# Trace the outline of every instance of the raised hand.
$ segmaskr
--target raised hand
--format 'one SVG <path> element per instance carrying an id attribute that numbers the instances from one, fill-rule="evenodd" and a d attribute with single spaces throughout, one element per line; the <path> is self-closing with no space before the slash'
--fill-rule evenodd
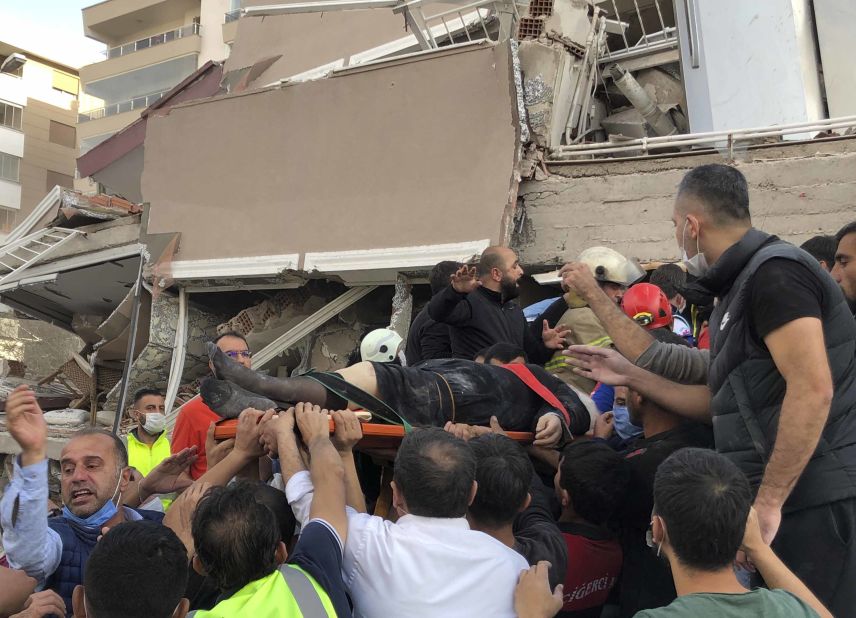
<path id="1" fill-rule="evenodd" d="M 216 424 L 213 421 L 209 426 L 206 437 L 205 450 L 207 464 L 207 468 L 210 469 L 214 467 L 232 451 L 235 445 L 236 439 L 232 438 L 218 442 L 215 439 Z"/>
<path id="2" fill-rule="evenodd" d="M 210 483 L 200 481 L 195 483 L 186 491 L 174 501 L 164 517 L 163 524 L 173 530 L 186 547 L 189 557 L 193 555 L 194 548 L 191 530 L 192 519 L 198 503 L 211 486 Z"/>
<path id="3" fill-rule="evenodd" d="M 536 425 L 534 446 L 543 447 L 553 447 L 557 446 L 562 436 L 562 423 L 558 416 L 552 413 L 546 414 L 539 418 Z"/>
<path id="4" fill-rule="evenodd" d="M 302 438 L 303 443 L 308 447 L 313 441 L 321 438 L 325 438 L 329 439 L 329 419 L 327 410 L 322 410 L 320 406 L 307 403 L 298 403 L 295 408 L 295 419 Z"/>
<path id="5" fill-rule="evenodd" d="M 341 453 L 351 451 L 363 436 L 361 424 L 352 410 L 341 410 L 332 412 L 335 428 L 334 433 L 331 439 L 337 450 Z"/>
<path id="6" fill-rule="evenodd" d="M 551 565 L 546 561 L 541 561 L 528 570 L 521 573 L 514 595 L 514 606 L 519 618 L 553 618 L 563 606 L 563 586 L 559 584 L 552 593 L 549 586 L 548 572 Z"/>
<path id="7" fill-rule="evenodd" d="M 551 329 L 547 320 L 543 320 L 542 339 L 544 344 L 548 349 L 561 350 L 567 346 L 567 339 L 570 335 L 571 329 L 564 325 L 559 325 L 555 328 Z"/>
<path id="8" fill-rule="evenodd" d="M 571 262 L 562 267 L 559 274 L 562 278 L 562 288 L 567 292 L 575 292 L 584 298 L 590 293 L 598 290 L 599 286 L 590 269 L 586 264 L 575 262 Z"/>
<path id="9" fill-rule="evenodd" d="M 596 418 L 593 432 L 595 437 L 605 439 L 610 438 L 614 432 L 614 416 L 613 412 L 607 412 L 600 415 Z"/>
<path id="10" fill-rule="evenodd" d="M 289 441 L 294 444 L 296 449 L 296 441 L 294 432 L 295 420 L 295 409 L 292 407 L 286 411 L 282 411 L 278 414 L 272 414 L 271 411 L 266 412 L 261 424 L 262 426 L 261 441 L 267 453 L 270 457 L 275 459 L 279 457 L 278 449 L 280 444 Z"/>
<path id="11" fill-rule="evenodd" d="M 564 352 L 568 359 L 570 364 L 574 366 L 574 372 L 584 377 L 613 386 L 627 386 L 630 373 L 635 367 L 631 362 L 614 349 L 589 346 L 578 346 L 574 345 Z"/>
<path id="12" fill-rule="evenodd" d="M 239 414 L 234 450 L 246 459 L 257 459 L 265 454 L 265 449 L 261 441 L 262 426 L 260 422 L 262 418 L 267 413 L 253 409 L 246 409 Z"/>
<path id="13" fill-rule="evenodd" d="M 42 618 L 55 615 L 63 617 L 66 613 L 66 606 L 64 601 L 57 593 L 52 590 L 45 590 L 33 594 L 27 599 L 22 612 L 14 614 L 9 618 Z"/>
<path id="14" fill-rule="evenodd" d="M 5 409 L 7 430 L 22 449 L 21 464 L 25 466 L 31 465 L 44 459 L 46 455 L 47 425 L 40 407 L 32 390 L 27 385 L 22 385 L 15 388 L 8 396 Z"/>
<path id="15" fill-rule="evenodd" d="M 450 283 L 455 291 L 462 294 L 469 293 L 481 286 L 481 283 L 477 277 L 477 270 L 475 267 L 463 266 L 450 277 Z"/>
<path id="16" fill-rule="evenodd" d="M 140 482 L 140 493 L 141 497 L 182 491 L 191 485 L 193 481 L 188 472 L 191 467 L 198 457 L 197 453 L 198 447 L 194 445 L 164 459 L 156 466 Z"/>

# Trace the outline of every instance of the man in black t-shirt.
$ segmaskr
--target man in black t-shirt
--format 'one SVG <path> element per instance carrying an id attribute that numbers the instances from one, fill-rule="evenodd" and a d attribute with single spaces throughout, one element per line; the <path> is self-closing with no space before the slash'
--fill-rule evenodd
<path id="1" fill-rule="evenodd" d="M 659 607 L 669 604 L 676 596 L 673 580 L 667 564 L 656 556 L 646 544 L 646 531 L 650 524 L 654 502 L 653 495 L 654 478 L 658 467 L 672 453 L 685 447 L 714 448 L 713 432 L 710 426 L 683 418 L 666 410 L 634 390 L 628 390 L 627 405 L 632 424 L 643 427 L 643 436 L 630 444 L 624 456 L 630 467 L 630 481 L 623 506 L 620 511 L 621 543 L 624 554 L 624 562 L 619 591 L 620 617 L 629 617 L 641 610 Z"/>
<path id="2" fill-rule="evenodd" d="M 553 329 L 540 319 L 529 326 L 521 308 L 513 301 L 519 295 L 519 280 L 524 273 L 517 256 L 511 249 L 496 246 L 487 248 L 482 254 L 477 267 L 463 267 L 452 276 L 443 290 L 433 296 L 427 307 L 428 314 L 433 320 L 450 326 L 452 354 L 454 358 L 472 360 L 479 350 L 501 342 L 508 342 L 523 348 L 531 363 L 542 364 L 551 358 L 554 351 L 563 349 L 567 329 L 561 326 Z"/>
<path id="3" fill-rule="evenodd" d="M 841 288 L 850 305 L 852 311 L 856 316 L 856 220 L 840 229 L 835 237 L 837 245 L 834 265 L 831 272 L 832 276 Z"/>
<path id="4" fill-rule="evenodd" d="M 434 321 L 428 314 L 427 304 L 415 317 L 409 331 L 405 351 L 408 367 L 425 360 L 452 357 L 449 325 Z M 459 262 L 443 261 L 433 267 L 429 279 L 432 297 L 447 287 L 450 278 L 460 266 Z"/>
<path id="5" fill-rule="evenodd" d="M 712 416 L 717 450 L 730 458 L 746 474 L 755 492 L 755 507 L 764 539 L 835 614 L 848 615 L 856 604 L 856 587 L 844 583 L 856 579 L 856 543 L 839 531 L 856 529 L 856 326 L 841 289 L 809 254 L 751 226 L 748 181 L 735 167 L 705 164 L 689 172 L 680 183 L 673 214 L 677 242 L 689 273 L 698 277 L 695 287 L 718 300 L 710 320 L 710 353 L 659 345 L 627 319 L 613 314 L 606 300 L 588 299 L 619 351 L 630 360 L 666 378 L 685 382 L 679 385 L 630 366 L 627 380 L 620 380 L 672 410 L 700 419 Z M 566 285 L 598 292 L 572 264 L 565 269 Z M 600 359 L 608 355 L 601 350 L 572 351 Z M 837 277 L 847 294 L 847 280 L 839 268 Z M 697 384 L 706 373 L 707 386 L 685 384 L 689 381 Z M 600 361 L 582 360 L 591 368 Z M 585 373 L 597 379 L 598 371 Z"/>

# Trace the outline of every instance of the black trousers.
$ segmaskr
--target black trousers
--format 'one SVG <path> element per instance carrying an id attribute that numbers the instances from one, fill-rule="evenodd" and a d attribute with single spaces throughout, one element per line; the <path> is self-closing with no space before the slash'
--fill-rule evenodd
<path id="1" fill-rule="evenodd" d="M 772 546 L 776 554 L 809 588 L 826 606 L 836 618 L 856 617 L 856 515 L 856 497 L 786 514 Z"/>

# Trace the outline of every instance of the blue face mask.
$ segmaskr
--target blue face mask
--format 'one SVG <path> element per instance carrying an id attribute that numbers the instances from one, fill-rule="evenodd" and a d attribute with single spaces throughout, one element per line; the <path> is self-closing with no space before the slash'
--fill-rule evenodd
<path id="1" fill-rule="evenodd" d="M 118 511 L 117 507 L 113 500 L 115 498 L 122 480 L 121 468 L 120 470 L 117 484 L 112 497 L 96 512 L 85 518 L 79 517 L 73 514 L 67 506 L 63 506 L 62 512 L 64 517 L 82 526 L 99 528 L 113 517 Z M 118 496 L 122 497 L 120 491 Z"/>
<path id="2" fill-rule="evenodd" d="M 612 411 L 614 416 L 614 428 L 619 437 L 626 442 L 643 434 L 643 430 L 632 423 L 630 420 L 629 412 L 626 406 L 614 406 Z"/>

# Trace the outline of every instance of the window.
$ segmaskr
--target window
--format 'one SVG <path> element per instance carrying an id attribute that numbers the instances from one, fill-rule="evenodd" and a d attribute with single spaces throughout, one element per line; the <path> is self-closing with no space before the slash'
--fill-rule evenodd
<path id="1" fill-rule="evenodd" d="M 21 159 L 19 157 L 5 153 L 0 152 L 0 178 L 14 182 L 19 182 L 20 163 Z"/>
<path id="2" fill-rule="evenodd" d="M 53 143 L 71 148 L 76 148 L 76 131 L 75 127 L 51 120 L 50 122 L 49 135 L 49 141 Z"/>
<path id="3" fill-rule="evenodd" d="M 79 89 L 79 80 L 76 76 L 57 70 L 53 71 L 52 85 L 54 89 L 77 96 Z"/>
<path id="4" fill-rule="evenodd" d="M 18 130 L 22 130 L 22 115 L 23 109 L 18 106 L 0 101 L 0 125 Z"/>
<path id="5" fill-rule="evenodd" d="M 47 170 L 45 191 L 49 192 L 57 185 L 68 188 L 73 188 L 73 183 L 74 179 L 73 176 L 50 170 Z"/>
<path id="6" fill-rule="evenodd" d="M 1 206 L 0 207 L 0 233 L 7 234 L 12 231 L 17 217 L 17 210 Z"/>

